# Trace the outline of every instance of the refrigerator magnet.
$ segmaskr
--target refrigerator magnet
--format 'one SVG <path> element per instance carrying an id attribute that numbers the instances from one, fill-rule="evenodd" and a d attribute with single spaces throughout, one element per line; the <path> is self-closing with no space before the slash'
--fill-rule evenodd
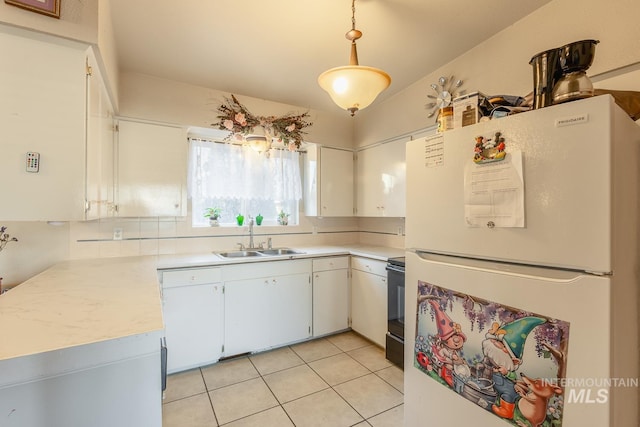
<path id="1" fill-rule="evenodd" d="M 500 131 L 497 131 L 493 136 L 487 137 L 480 135 L 475 137 L 474 155 L 473 160 L 476 163 L 488 163 L 503 160 L 506 156 L 505 147 L 506 149 L 505 139 Z"/>

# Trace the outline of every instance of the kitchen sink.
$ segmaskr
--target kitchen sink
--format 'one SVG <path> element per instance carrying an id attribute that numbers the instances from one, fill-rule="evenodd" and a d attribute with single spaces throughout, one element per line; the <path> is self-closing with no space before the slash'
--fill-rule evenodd
<path id="1" fill-rule="evenodd" d="M 300 254 L 305 253 L 300 251 L 288 248 L 279 248 L 275 249 L 269 249 L 259 250 L 259 252 L 265 255 L 287 255 Z"/>
<path id="2" fill-rule="evenodd" d="M 223 252 L 216 252 L 216 254 L 222 257 L 227 258 L 242 258 L 255 257 L 271 256 L 288 255 L 301 254 L 305 253 L 294 249 L 286 248 L 275 248 L 273 249 L 257 249 L 243 250 Z"/>
<path id="3" fill-rule="evenodd" d="M 216 253 L 220 256 L 227 258 L 234 258 L 255 257 L 259 257 L 264 256 L 261 252 L 252 250 L 243 250 L 241 251 L 222 252 Z"/>

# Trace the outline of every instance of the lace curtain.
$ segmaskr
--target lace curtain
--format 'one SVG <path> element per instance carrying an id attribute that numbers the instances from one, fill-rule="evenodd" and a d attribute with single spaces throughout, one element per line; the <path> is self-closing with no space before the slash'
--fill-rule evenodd
<path id="1" fill-rule="evenodd" d="M 190 194 L 193 199 L 218 199 L 271 200 L 275 201 L 298 200 L 302 198 L 301 178 L 299 153 L 286 150 L 271 150 L 268 156 L 264 153 L 260 154 L 247 146 L 221 143 L 195 139 L 190 139 L 190 182 Z"/>

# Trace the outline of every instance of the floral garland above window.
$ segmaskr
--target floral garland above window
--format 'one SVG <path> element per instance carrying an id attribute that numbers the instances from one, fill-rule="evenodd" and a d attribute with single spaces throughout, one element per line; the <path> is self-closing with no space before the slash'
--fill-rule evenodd
<path id="1" fill-rule="evenodd" d="M 297 115 L 291 115 L 279 117 L 273 116 L 256 116 L 249 112 L 247 108 L 232 94 L 230 98 L 225 97 L 225 103 L 221 104 L 217 109 L 220 114 L 216 117 L 220 120 L 212 125 L 219 129 L 229 131 L 239 139 L 243 139 L 246 136 L 255 133 L 255 128 L 262 127 L 267 135 L 272 136 L 283 142 L 287 146 L 289 150 L 294 151 L 300 147 L 304 134 L 303 129 L 312 125 L 312 123 L 304 120 L 310 116 L 307 112 Z"/>

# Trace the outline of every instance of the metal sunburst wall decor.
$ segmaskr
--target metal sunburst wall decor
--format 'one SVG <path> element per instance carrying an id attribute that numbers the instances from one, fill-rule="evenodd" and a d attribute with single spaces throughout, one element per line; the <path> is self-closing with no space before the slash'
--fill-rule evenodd
<path id="1" fill-rule="evenodd" d="M 431 109 L 427 117 L 432 118 L 440 109 L 451 105 L 453 99 L 458 96 L 464 94 L 464 90 L 457 90 L 462 86 L 463 81 L 452 76 L 450 78 L 442 76 L 438 80 L 438 82 L 430 85 L 436 95 L 428 94 L 427 97 L 434 100 L 424 105 L 427 110 Z"/>

